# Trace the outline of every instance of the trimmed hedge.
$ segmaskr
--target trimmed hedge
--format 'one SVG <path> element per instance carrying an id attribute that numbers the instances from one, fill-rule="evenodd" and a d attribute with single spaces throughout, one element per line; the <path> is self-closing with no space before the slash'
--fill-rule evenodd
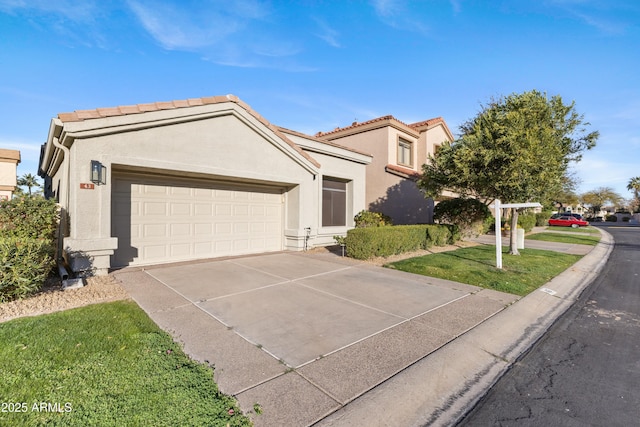
<path id="1" fill-rule="evenodd" d="M 351 229 L 347 233 L 345 241 L 348 256 L 357 259 L 367 259 L 379 256 L 384 257 L 434 246 L 443 246 L 459 239 L 459 234 L 456 226 L 440 225 L 405 225 L 401 226 L 387 226 Z"/>
<path id="2" fill-rule="evenodd" d="M 356 228 L 378 227 L 388 225 L 392 225 L 392 221 L 390 217 L 381 213 L 363 210 L 354 216 L 354 220 Z"/>

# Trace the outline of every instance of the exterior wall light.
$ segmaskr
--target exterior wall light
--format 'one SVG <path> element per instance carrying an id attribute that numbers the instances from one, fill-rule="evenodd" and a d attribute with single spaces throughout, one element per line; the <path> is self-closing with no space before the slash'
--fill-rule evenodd
<path id="1" fill-rule="evenodd" d="M 106 167 L 99 162 L 95 160 L 91 160 L 91 177 L 90 179 L 92 183 L 99 185 L 106 185 L 106 177 L 107 173 L 106 171 Z"/>

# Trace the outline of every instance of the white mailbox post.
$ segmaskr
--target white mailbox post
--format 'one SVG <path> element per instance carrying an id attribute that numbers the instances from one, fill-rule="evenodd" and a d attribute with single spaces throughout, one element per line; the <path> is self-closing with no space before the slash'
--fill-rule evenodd
<path id="1" fill-rule="evenodd" d="M 540 203 L 535 202 L 521 203 L 512 203 L 502 204 L 500 200 L 496 199 L 493 205 L 489 206 L 495 209 L 495 224 L 496 246 L 496 266 L 498 269 L 502 269 L 502 247 L 501 224 L 501 208 L 515 208 L 538 207 L 543 207 Z"/>

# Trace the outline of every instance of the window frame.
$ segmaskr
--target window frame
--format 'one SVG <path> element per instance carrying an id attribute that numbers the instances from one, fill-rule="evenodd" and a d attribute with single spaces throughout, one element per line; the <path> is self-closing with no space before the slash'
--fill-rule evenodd
<path id="1" fill-rule="evenodd" d="M 413 161 L 414 157 L 413 153 L 414 143 L 408 140 L 398 136 L 397 149 L 397 156 L 396 163 L 401 166 L 413 168 Z M 408 153 L 409 161 L 408 163 L 403 162 L 405 156 L 403 155 L 401 157 L 401 152 L 406 153 Z"/>
<path id="2" fill-rule="evenodd" d="M 348 181 L 343 179 L 327 176 L 322 176 L 321 223 L 322 227 L 343 227 L 347 226 L 348 197 Z M 326 204 L 328 198 L 331 205 L 328 212 Z M 333 187 L 325 185 L 326 182 L 334 183 Z M 340 212 L 336 212 L 336 209 L 340 209 Z"/>

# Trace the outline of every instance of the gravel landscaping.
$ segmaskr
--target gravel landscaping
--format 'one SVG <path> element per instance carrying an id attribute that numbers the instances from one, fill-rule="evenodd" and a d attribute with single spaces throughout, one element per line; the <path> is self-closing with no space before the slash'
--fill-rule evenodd
<path id="1" fill-rule="evenodd" d="M 81 288 L 62 290 L 60 280 L 53 280 L 39 293 L 26 299 L 8 302 L 0 304 L 0 322 L 26 316 L 32 316 L 65 310 L 92 304 L 125 299 L 129 298 L 128 294 L 117 282 L 112 276 L 100 276 L 87 278 L 87 285 Z"/>

